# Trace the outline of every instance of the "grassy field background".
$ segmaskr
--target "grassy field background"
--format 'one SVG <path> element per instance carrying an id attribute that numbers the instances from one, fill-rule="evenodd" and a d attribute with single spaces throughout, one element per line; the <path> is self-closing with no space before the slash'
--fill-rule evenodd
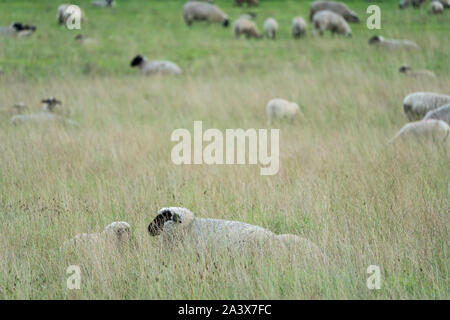
<path id="1" fill-rule="evenodd" d="M 259 8 L 253 8 L 259 28 L 268 16 L 277 18 L 280 28 L 277 41 L 234 39 L 231 28 L 201 22 L 188 29 L 182 18 L 183 1 L 119 1 L 116 9 L 92 9 L 89 1 L 72 1 L 82 7 L 89 18 L 80 31 L 69 31 L 56 24 L 56 11 L 60 1 L 0 0 L 0 25 L 9 25 L 13 20 L 38 25 L 37 33 L 28 39 L 0 38 L 0 112 L 0 297 L 6 299 L 137 299 L 392 299 L 448 299 L 450 164 L 448 147 L 416 145 L 387 146 L 385 142 L 407 122 L 402 110 L 403 96 L 414 91 L 431 91 L 449 94 L 450 72 L 450 10 L 439 16 L 428 15 L 427 8 L 399 10 L 397 1 L 345 1 L 362 18 L 363 24 L 352 24 L 353 38 L 313 37 L 310 31 L 305 39 L 293 40 L 290 35 L 291 19 L 299 14 L 307 20 L 310 1 L 262 1 Z M 185 206 L 199 216 L 243 221 L 265 227 L 277 233 L 293 233 L 314 241 L 329 256 L 329 265 L 308 264 L 299 268 L 279 259 L 211 254 L 160 251 L 159 240 L 148 236 L 146 228 L 159 208 L 167 206 Z M 259 176 L 259 166 L 176 166 L 170 160 L 172 130 L 179 128 L 193 129 L 193 120 L 203 120 L 203 128 L 266 128 L 265 104 L 275 96 L 298 102 L 305 116 L 291 124 L 283 122 L 274 125 L 280 129 L 280 172 L 274 176 Z M 98 232 L 115 219 L 131 223 L 134 241 L 121 253 L 59 251 L 62 242 L 81 232 Z M 32 112 L 40 110 L 40 99 L 51 96 L 61 99 L 78 126 L 11 126 L 9 107 L 22 100 Z M 175 62 L 185 71 L 181 77 L 144 77 L 128 66 L 130 61 L 138 52 L 152 59 L 167 59 Z M 388 52 L 368 47 L 367 40 L 374 35 L 415 40 L 422 49 L 414 52 Z M 437 80 L 404 78 L 397 70 L 402 63 L 436 72 Z M 365 27 L 366 7 L 374 2 L 382 8 L 382 30 L 369 30 Z M 81 290 L 66 290 L 66 267 L 78 264 L 82 270 Z M 378 265 L 382 268 L 382 289 L 367 290 L 367 266 Z M 232 7 L 232 0 L 216 1 L 233 20 L 249 9 Z M 98 46 L 79 46 L 73 38 L 79 32 L 99 39 Z"/>

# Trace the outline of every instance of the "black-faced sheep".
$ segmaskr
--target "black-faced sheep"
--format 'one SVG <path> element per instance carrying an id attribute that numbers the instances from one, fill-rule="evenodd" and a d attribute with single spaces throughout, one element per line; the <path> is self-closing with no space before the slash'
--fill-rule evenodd
<path id="1" fill-rule="evenodd" d="M 84 45 L 88 45 L 97 44 L 98 43 L 97 39 L 91 38 L 81 34 L 79 34 L 75 36 L 75 41 L 76 41 L 80 44 Z"/>
<path id="2" fill-rule="evenodd" d="M 184 5 L 183 12 L 183 17 L 187 25 L 189 26 L 195 21 L 206 21 L 214 23 L 221 23 L 224 27 L 228 27 L 229 23 L 229 19 L 227 15 L 217 6 L 209 3 L 196 1 L 189 1 Z"/>
<path id="3" fill-rule="evenodd" d="M 316 13 L 313 18 L 313 27 L 315 31 L 319 31 L 319 35 L 320 33 L 321 37 L 326 30 L 330 31 L 332 35 L 337 34 L 344 35 L 348 37 L 352 37 L 352 32 L 350 27 L 343 17 L 331 11 L 325 10 Z"/>
<path id="4" fill-rule="evenodd" d="M 265 20 L 264 25 L 264 29 L 266 37 L 270 39 L 274 39 L 276 38 L 276 34 L 278 29 L 278 25 L 277 21 L 273 18 L 269 18 Z"/>
<path id="5" fill-rule="evenodd" d="M 269 101 L 266 107 L 266 113 L 269 123 L 272 123 L 273 120 L 286 118 L 292 120 L 297 114 L 301 114 L 298 104 L 294 102 L 290 102 L 286 100 L 278 98 L 276 98 Z"/>
<path id="6" fill-rule="evenodd" d="M 449 126 L 450 124 L 450 103 L 430 111 L 427 113 L 423 119 L 424 120 L 432 119 L 445 121 Z"/>
<path id="7" fill-rule="evenodd" d="M 444 10 L 444 7 L 442 3 L 438 1 L 432 1 L 430 4 L 429 11 L 430 13 L 435 14 L 442 14 Z"/>
<path id="8" fill-rule="evenodd" d="M 130 64 L 131 67 L 137 67 L 141 72 L 147 76 L 156 74 L 160 74 L 167 75 L 165 74 L 178 75 L 182 73 L 181 68 L 173 62 L 161 60 L 156 60 L 150 61 L 140 55 L 136 55 L 138 56 L 134 57 Z"/>
<path id="9" fill-rule="evenodd" d="M 423 118 L 426 114 L 428 112 L 446 104 L 450 103 L 450 96 L 448 95 L 441 94 L 429 92 L 416 92 L 406 96 L 403 101 L 403 109 L 405 114 L 410 121 L 418 120 Z"/>
<path id="10" fill-rule="evenodd" d="M 299 38 L 305 35 L 307 26 L 306 21 L 301 17 L 294 17 L 292 21 L 292 36 L 295 38 Z"/>
<path id="11" fill-rule="evenodd" d="M 10 26 L 6 27 L 0 27 L 0 35 L 6 36 L 17 37 L 26 37 L 31 35 L 37 30 L 36 26 L 32 26 L 24 24 L 17 22 L 13 22 Z"/>
<path id="12" fill-rule="evenodd" d="M 369 45 L 374 45 L 372 46 L 379 47 L 389 49 L 418 49 L 419 47 L 415 42 L 408 40 L 407 40 L 385 39 L 384 37 L 380 36 L 373 36 L 368 40 Z"/>
<path id="13" fill-rule="evenodd" d="M 348 8 L 344 3 L 331 1 L 316 1 L 311 4 L 310 11 L 310 21 L 312 21 L 315 14 L 320 11 L 326 10 L 331 11 L 343 17 L 347 22 L 354 23 L 359 23 L 359 19 L 357 14 Z"/>
<path id="14" fill-rule="evenodd" d="M 427 70 L 413 70 L 411 67 L 404 65 L 400 67 L 399 72 L 407 76 L 419 78 L 421 77 L 436 78 L 436 76 L 434 72 Z"/>
<path id="15" fill-rule="evenodd" d="M 233 27 L 233 33 L 235 37 L 239 38 L 241 34 L 245 35 L 247 39 L 252 38 L 257 38 L 257 39 L 262 37 L 255 22 L 250 19 L 252 18 L 248 15 L 242 15 L 234 22 Z"/>
<path id="16" fill-rule="evenodd" d="M 450 128 L 448 124 L 441 120 L 430 119 L 428 120 L 424 120 L 413 122 L 408 123 L 400 129 L 400 131 L 388 142 L 391 143 L 401 141 L 409 141 L 413 140 L 415 141 L 426 142 L 445 143 L 448 137 L 450 132 Z"/>
<path id="17" fill-rule="evenodd" d="M 69 112 L 56 108 L 61 105 L 61 102 L 53 97 L 50 98 L 42 100 L 43 106 L 41 112 L 26 114 L 19 114 L 15 115 L 10 119 L 10 123 L 16 125 L 20 123 L 35 123 L 46 124 L 50 122 L 59 122 L 64 124 L 73 125 L 77 125 L 74 121 L 66 118 L 59 114 L 65 115 Z"/>

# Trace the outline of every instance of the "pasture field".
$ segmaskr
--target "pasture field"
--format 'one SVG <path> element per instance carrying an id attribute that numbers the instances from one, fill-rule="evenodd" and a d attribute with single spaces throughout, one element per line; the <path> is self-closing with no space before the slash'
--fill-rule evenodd
<path id="1" fill-rule="evenodd" d="M 16 21 L 37 25 L 37 33 L 26 39 L 0 38 L 0 67 L 5 72 L 0 78 L 0 299 L 449 299 L 450 145 L 387 145 L 387 141 L 407 122 L 402 107 L 403 96 L 419 90 L 450 94 L 450 9 L 439 16 L 429 15 L 426 8 L 399 10 L 397 1 L 344 1 L 360 16 L 362 23 L 352 24 L 353 38 L 313 37 L 309 24 L 306 38 L 295 40 L 290 35 L 291 18 L 298 15 L 308 19 L 310 1 L 261 1 L 261 6 L 251 9 L 261 30 L 264 19 L 274 16 L 280 25 L 277 41 L 234 39 L 231 29 L 215 24 L 199 23 L 187 28 L 182 18 L 183 0 L 118 0 L 116 9 L 92 9 L 90 0 L 72 1 L 82 7 L 88 18 L 81 31 L 64 29 L 55 22 L 59 0 L 0 0 L 0 26 Z M 198 216 L 243 221 L 281 233 L 292 233 L 312 240 L 329 256 L 328 265 L 306 264 L 299 268 L 282 259 L 162 250 L 158 238 L 149 237 L 146 227 L 159 209 L 168 206 L 187 207 Z M 280 171 L 274 176 L 261 176 L 257 165 L 174 165 L 171 160 L 171 131 L 181 127 L 193 132 L 193 120 L 203 120 L 203 128 L 268 128 L 265 112 L 266 103 L 275 96 L 298 102 L 304 115 L 293 122 L 280 121 L 271 127 L 280 129 Z M 119 252 L 70 252 L 60 249 L 63 242 L 78 233 L 100 231 L 114 220 L 124 220 L 131 224 L 133 237 L 130 246 Z M 51 95 L 61 100 L 79 126 L 14 126 L 9 123 L 11 105 L 23 101 L 31 112 L 40 110 L 40 100 Z M 139 53 L 151 59 L 166 59 L 176 62 L 184 71 L 183 75 L 146 77 L 128 66 L 132 58 Z M 368 46 L 368 39 L 374 35 L 417 41 L 420 51 L 382 51 Z M 397 71 L 403 63 L 435 71 L 437 79 L 406 78 Z M 381 30 L 367 30 L 365 23 L 369 3 L 381 6 Z M 66 267 L 79 264 L 82 272 L 80 290 L 66 289 Z M 369 290 L 366 285 L 368 265 L 381 266 L 381 290 Z M 233 7 L 232 0 L 215 0 L 232 21 L 250 9 Z M 79 46 L 73 38 L 79 32 L 99 39 L 97 46 Z"/>

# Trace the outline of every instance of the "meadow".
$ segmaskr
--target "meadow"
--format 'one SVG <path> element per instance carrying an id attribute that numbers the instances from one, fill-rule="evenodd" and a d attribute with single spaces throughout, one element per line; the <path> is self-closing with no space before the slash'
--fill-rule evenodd
<path id="1" fill-rule="evenodd" d="M 312 36 L 310 24 L 305 38 L 294 40 L 289 32 L 293 16 L 308 18 L 310 1 L 261 1 L 260 7 L 252 8 L 259 28 L 267 17 L 274 16 L 280 25 L 277 41 L 234 39 L 231 28 L 201 22 L 187 28 L 182 18 L 183 0 L 118 0 L 115 9 L 94 9 L 88 0 L 72 1 L 82 7 L 88 18 L 80 30 L 67 30 L 56 23 L 58 0 L 0 0 L 0 26 L 16 21 L 38 25 L 37 33 L 26 39 L 0 38 L 0 67 L 5 72 L 0 78 L 0 299 L 449 299 L 449 262 L 450 164 L 449 146 L 413 144 L 391 146 L 386 143 L 407 121 L 402 108 L 403 96 L 418 90 L 450 94 L 450 9 L 439 16 L 429 15 L 426 8 L 399 10 L 397 1 L 344 1 L 361 16 L 362 24 L 352 24 L 353 38 Z M 146 227 L 160 208 L 170 206 L 187 207 L 198 216 L 243 221 L 281 233 L 292 233 L 312 240 L 329 256 L 329 265 L 306 264 L 299 268 L 279 259 L 161 250 L 159 240 L 148 235 Z M 202 119 L 204 128 L 268 128 L 265 112 L 266 103 L 276 96 L 297 102 L 304 114 L 292 123 L 282 121 L 271 126 L 280 129 L 280 170 L 275 176 L 261 176 L 257 165 L 175 165 L 171 160 L 171 133 L 178 128 L 193 129 L 193 121 Z M 60 249 L 62 242 L 81 232 L 97 232 L 116 219 L 130 222 L 133 238 L 129 247 L 119 252 L 68 252 Z M 40 110 L 40 100 L 51 95 L 61 100 L 79 126 L 14 126 L 9 123 L 11 106 L 23 100 L 30 112 Z M 183 75 L 145 77 L 128 65 L 135 54 L 174 61 L 184 70 Z M 415 51 L 382 51 L 368 46 L 368 38 L 378 34 L 388 37 L 415 40 L 422 49 Z M 397 71 L 403 63 L 435 71 L 437 79 L 406 78 Z M 382 11 L 381 30 L 368 30 L 365 25 L 367 5 L 378 4 Z M 379 265 L 382 271 L 381 290 L 369 290 L 366 286 L 368 265 Z M 67 290 L 67 266 L 81 266 L 81 290 Z M 232 0 L 215 1 L 233 20 L 250 9 L 233 7 Z M 81 46 L 73 39 L 79 32 L 99 39 L 98 45 Z"/>

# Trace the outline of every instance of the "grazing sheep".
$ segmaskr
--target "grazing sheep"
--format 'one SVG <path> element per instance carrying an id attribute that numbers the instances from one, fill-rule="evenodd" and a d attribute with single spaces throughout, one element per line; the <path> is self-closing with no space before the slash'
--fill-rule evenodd
<path id="1" fill-rule="evenodd" d="M 427 113 L 423 119 L 424 120 L 432 119 L 445 121 L 449 126 L 450 124 L 450 103 L 428 112 Z"/>
<path id="2" fill-rule="evenodd" d="M 336 34 L 344 35 L 349 37 L 353 36 L 352 35 L 351 29 L 343 17 L 331 11 L 324 10 L 316 13 L 313 18 L 313 27 L 316 32 L 318 30 L 320 35 L 323 35 L 324 31 L 329 30 L 332 35 Z"/>
<path id="3" fill-rule="evenodd" d="M 115 7 L 116 3 L 115 4 L 115 0 L 95 0 L 97 1 L 93 1 L 92 4 L 93 7 Z"/>
<path id="4" fill-rule="evenodd" d="M 259 5 L 259 1 L 257 0 L 234 0 L 234 5 L 237 6 L 242 6 L 243 3 L 246 3 L 248 7 L 249 6 L 257 6 Z"/>
<path id="5" fill-rule="evenodd" d="M 371 45 L 388 49 L 418 49 L 419 47 L 415 42 L 408 40 L 407 40 L 385 39 L 384 37 L 380 36 L 374 36 L 369 39 L 369 45 Z"/>
<path id="6" fill-rule="evenodd" d="M 37 30 L 36 26 L 25 25 L 21 23 L 17 22 L 13 22 L 10 26 L 6 27 L 0 27 L 0 35 L 6 36 L 17 37 L 26 37 L 31 35 Z"/>
<path id="7" fill-rule="evenodd" d="M 263 245 L 280 249 L 303 249 L 305 253 L 315 255 L 324 256 L 316 245 L 305 239 L 292 235 L 276 235 L 270 231 L 261 227 L 237 221 L 230 221 L 226 220 L 194 217 L 194 214 L 185 208 L 173 207 L 159 209 L 157 215 L 148 226 L 148 231 L 151 236 L 156 236 L 161 235 L 166 245 L 173 245 L 180 242 L 186 245 L 190 245 L 197 249 L 211 246 L 215 249 L 223 248 L 232 249 L 254 248 L 252 246 Z"/>
<path id="8" fill-rule="evenodd" d="M 295 17 L 292 21 L 292 34 L 294 38 L 299 38 L 305 35 L 307 26 L 306 21 L 301 17 Z"/>
<path id="9" fill-rule="evenodd" d="M 389 143 L 400 141 L 409 141 L 413 139 L 417 141 L 427 142 L 431 141 L 439 143 L 445 143 L 447 139 L 450 132 L 450 128 L 448 124 L 441 120 L 430 119 L 428 120 L 424 120 L 413 122 L 408 123 L 400 129 L 400 131 L 391 139 L 390 139 Z"/>
<path id="10" fill-rule="evenodd" d="M 404 9 L 410 6 L 411 5 L 415 8 L 419 8 L 422 4 L 426 2 L 426 0 L 401 0 L 399 4 L 399 8 L 402 9 Z"/>
<path id="11" fill-rule="evenodd" d="M 228 17 L 220 8 L 215 5 L 208 3 L 196 1 L 189 1 L 184 5 L 183 14 L 184 20 L 189 27 L 193 21 L 206 21 L 216 23 L 221 23 L 224 27 L 228 27 L 229 23 Z"/>
<path id="12" fill-rule="evenodd" d="M 274 39 L 276 38 L 276 34 L 278 29 L 278 25 L 277 21 L 273 18 L 269 18 L 265 20 L 264 25 L 264 29 L 266 37 L 270 39 Z"/>
<path id="13" fill-rule="evenodd" d="M 95 246 L 100 245 L 104 247 L 114 247 L 118 248 L 128 242 L 130 238 L 131 229 L 129 223 L 122 221 L 117 221 L 110 224 L 100 233 L 96 233 L 88 234 L 86 233 L 78 234 L 73 238 L 65 242 L 65 247 L 72 246 L 78 247 L 83 246 Z"/>
<path id="14" fill-rule="evenodd" d="M 173 62 L 160 60 L 149 61 L 144 57 L 140 55 L 136 55 L 138 56 L 134 57 L 130 64 L 131 67 L 138 67 L 141 72 L 147 76 L 155 74 L 170 74 L 177 75 L 182 73 L 181 68 Z"/>
<path id="15" fill-rule="evenodd" d="M 418 120 L 423 118 L 426 114 L 428 112 L 446 104 L 450 103 L 450 96 L 448 95 L 441 94 L 429 92 L 416 92 L 406 96 L 403 101 L 403 106 L 404 112 L 409 120 L 410 121 Z"/>
<path id="16" fill-rule="evenodd" d="M 339 15 L 344 18 L 347 22 L 354 23 L 359 23 L 360 21 L 358 15 L 347 7 L 344 3 L 331 1 L 316 1 L 311 4 L 310 11 L 310 21 L 312 21 L 315 14 L 318 12 L 325 10 L 331 11 Z"/>
<path id="17" fill-rule="evenodd" d="M 434 1 L 438 1 L 442 4 L 444 8 L 450 8 L 450 0 L 432 0 Z"/>
<path id="18" fill-rule="evenodd" d="M 57 15 L 58 23 L 61 24 L 66 24 L 67 20 L 74 14 L 71 10 L 67 10 L 70 9 L 72 5 L 73 6 L 72 4 L 63 4 L 58 7 Z M 81 21 L 87 21 L 87 19 L 84 13 L 80 7 L 81 15 Z"/>
<path id="19" fill-rule="evenodd" d="M 241 34 L 245 35 L 247 39 L 253 38 L 257 38 L 257 39 L 262 37 L 255 22 L 251 20 L 250 16 L 248 15 L 242 15 L 234 22 L 233 27 L 233 31 L 235 38 L 239 38 Z"/>
<path id="20" fill-rule="evenodd" d="M 434 72 L 427 70 L 412 70 L 411 67 L 404 65 L 400 67 L 399 72 L 407 76 L 414 77 L 421 77 L 436 78 L 436 76 Z"/>
<path id="21" fill-rule="evenodd" d="M 438 1 L 433 1 L 430 3 L 430 7 L 429 9 L 430 13 L 437 14 L 442 14 L 444 10 L 444 7 L 442 3 Z"/>
<path id="22" fill-rule="evenodd" d="M 294 102 L 290 102 L 283 99 L 277 98 L 269 101 L 266 107 L 266 112 L 269 123 L 273 123 L 271 122 L 275 119 L 279 119 L 286 118 L 292 120 L 297 114 L 301 113 L 298 104 Z"/>
<path id="23" fill-rule="evenodd" d="M 80 34 L 79 34 L 75 36 L 75 40 L 80 44 L 85 45 L 97 44 L 99 42 L 96 39 L 87 37 L 87 36 Z"/>

